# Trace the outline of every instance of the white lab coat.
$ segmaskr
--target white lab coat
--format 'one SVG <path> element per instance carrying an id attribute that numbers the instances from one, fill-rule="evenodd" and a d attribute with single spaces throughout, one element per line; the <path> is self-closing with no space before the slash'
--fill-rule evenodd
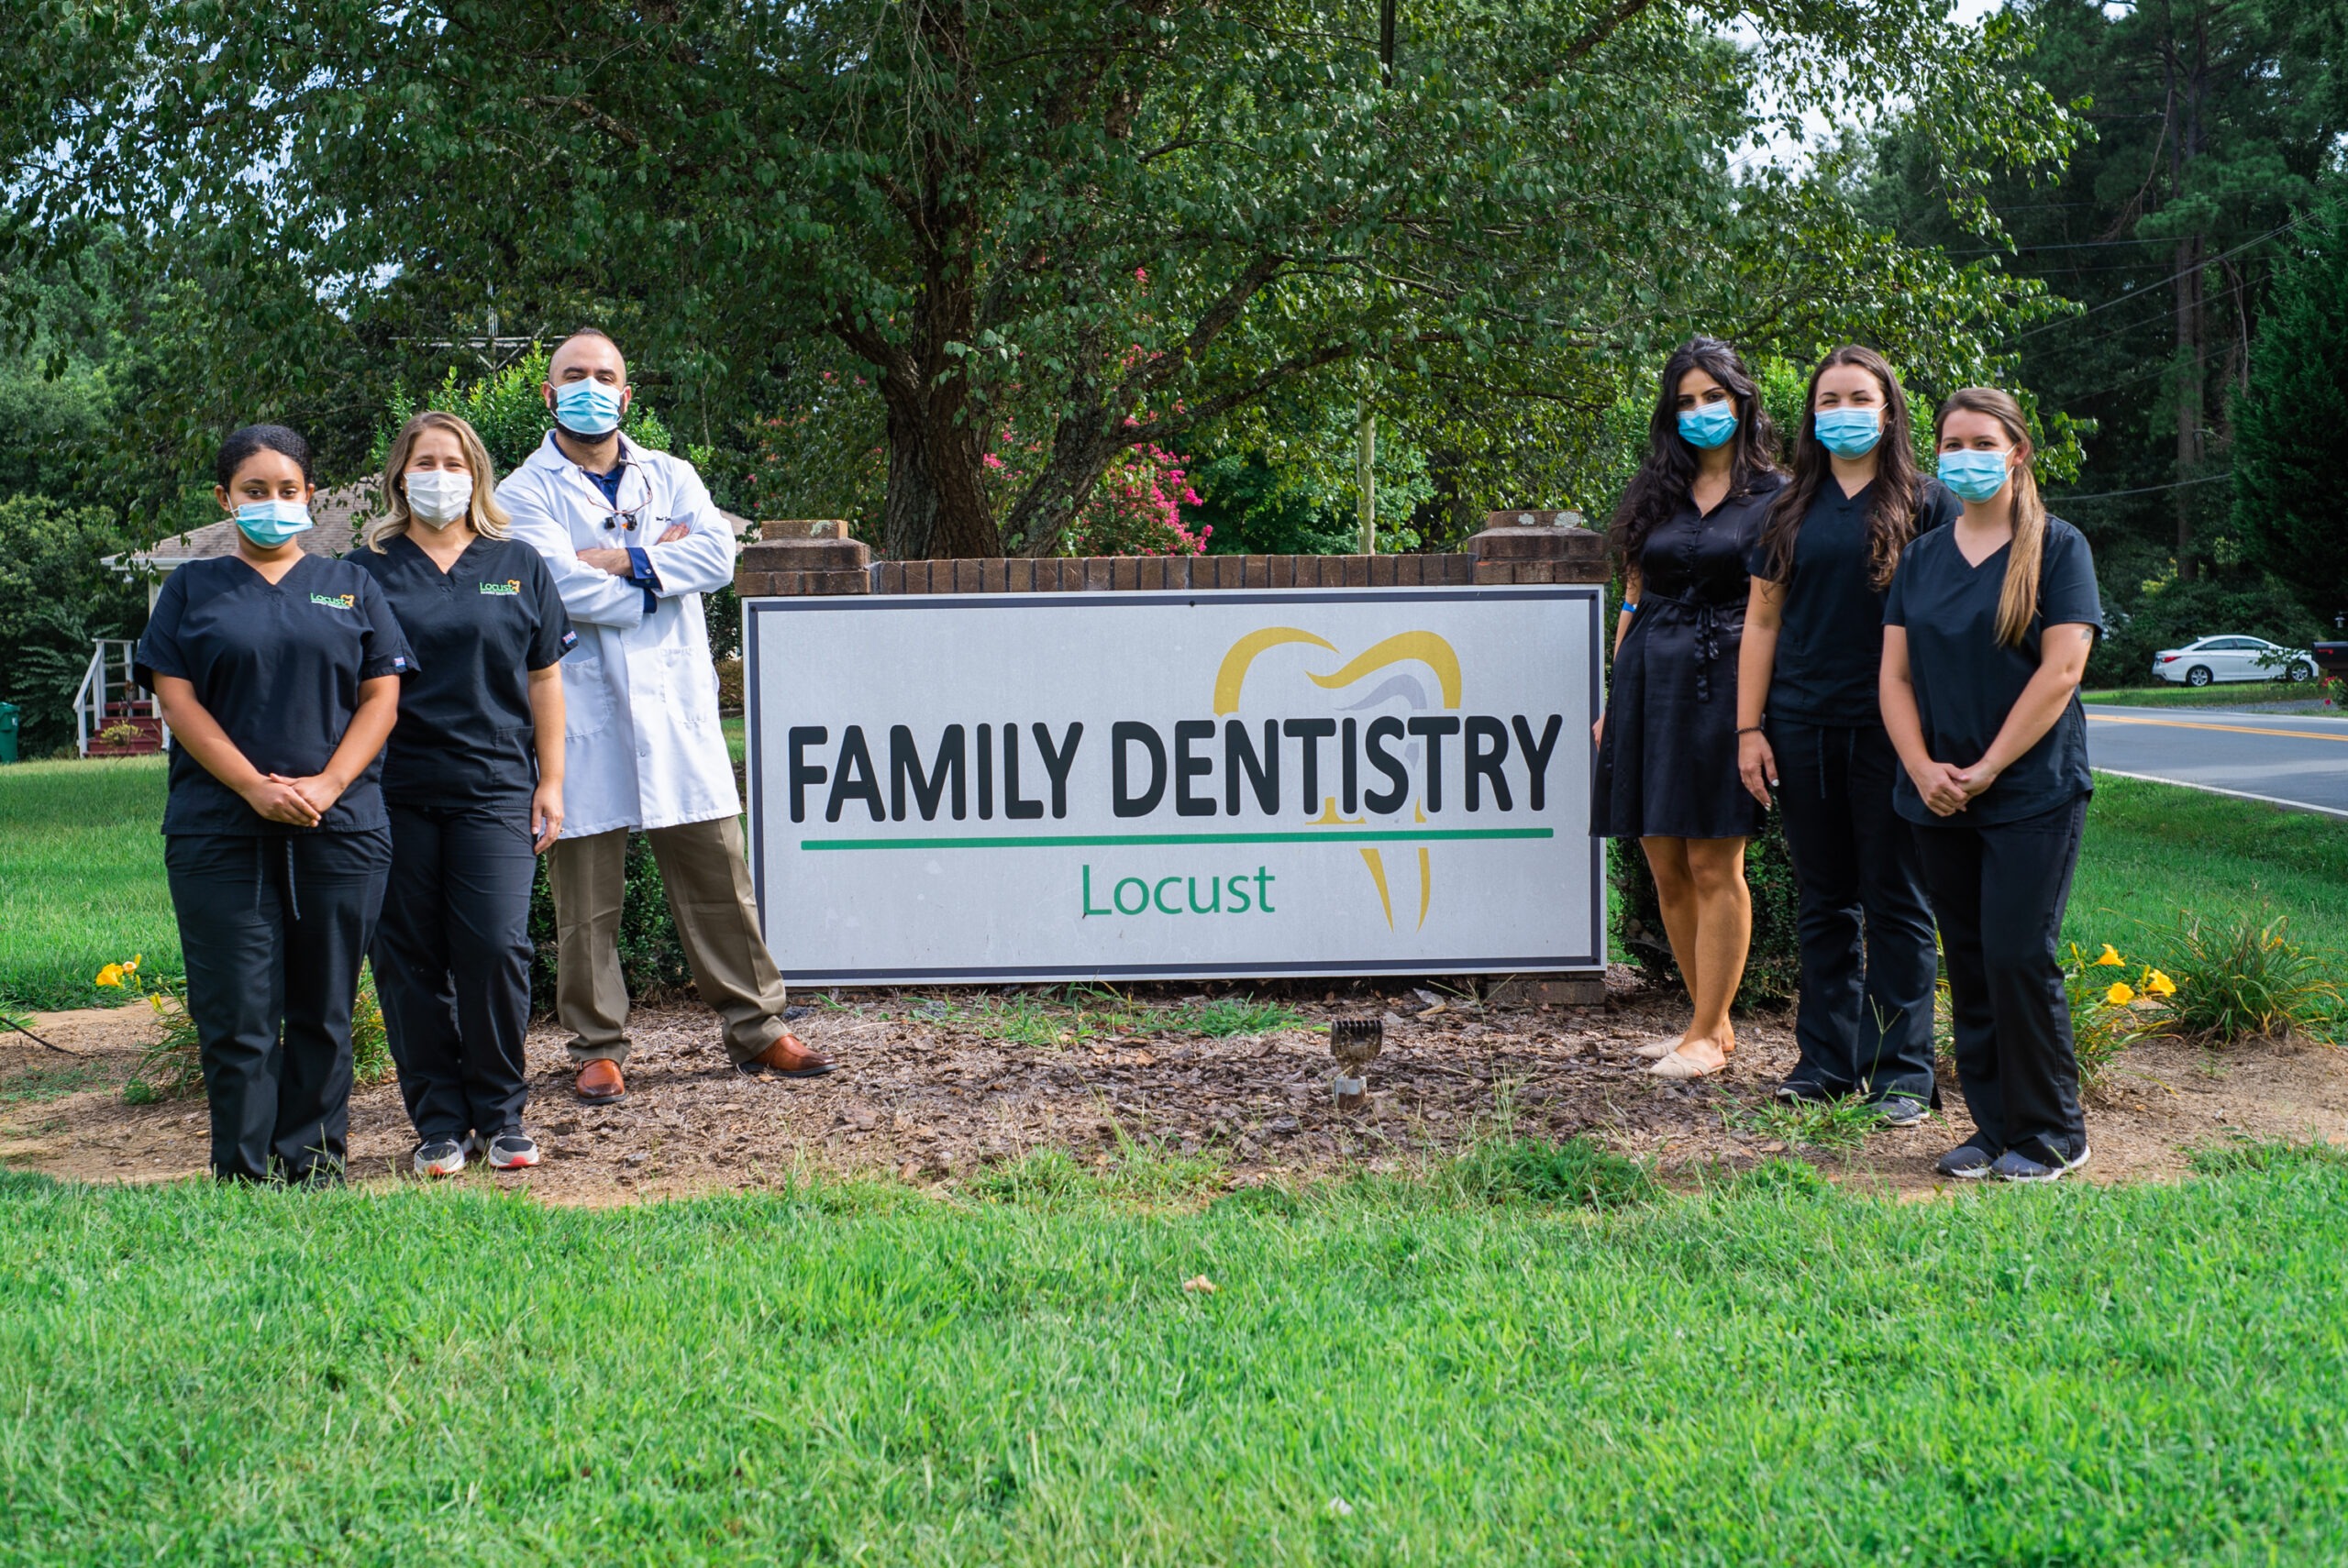
<path id="1" fill-rule="evenodd" d="M 625 469 L 617 497 L 623 513 L 642 507 L 633 531 L 610 524 L 613 509 L 595 482 L 562 454 L 550 431 L 544 444 L 498 486 L 497 498 L 513 517 L 513 533 L 545 557 L 580 641 L 560 664 L 566 707 L 565 839 L 626 828 L 657 828 L 737 815 L 741 804 L 718 714 L 716 675 L 706 635 L 701 595 L 732 581 L 737 541 L 690 463 L 620 438 Z M 644 547 L 659 580 L 657 608 L 647 614 L 639 584 L 579 562 L 579 549 Z M 687 525 L 691 536 L 669 544 L 655 543 L 672 522 Z"/>

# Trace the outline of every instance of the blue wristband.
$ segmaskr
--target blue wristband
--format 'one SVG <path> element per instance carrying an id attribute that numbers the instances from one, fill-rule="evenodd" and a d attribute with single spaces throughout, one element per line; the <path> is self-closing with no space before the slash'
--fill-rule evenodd
<path id="1" fill-rule="evenodd" d="M 1631 615 L 1634 615 L 1640 611 L 1637 603 L 1626 601 L 1622 607 L 1623 613 Z"/>

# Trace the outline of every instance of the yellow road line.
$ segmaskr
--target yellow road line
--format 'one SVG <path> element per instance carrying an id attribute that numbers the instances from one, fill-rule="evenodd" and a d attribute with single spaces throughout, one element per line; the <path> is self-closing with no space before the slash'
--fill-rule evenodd
<path id="1" fill-rule="evenodd" d="M 2348 744 L 2348 734 L 2316 732 L 2118 715 L 2097 712 L 2089 707 L 2086 712 L 2088 718 L 2105 723 L 2180 728 L 2293 738 L 2308 738 Z"/>

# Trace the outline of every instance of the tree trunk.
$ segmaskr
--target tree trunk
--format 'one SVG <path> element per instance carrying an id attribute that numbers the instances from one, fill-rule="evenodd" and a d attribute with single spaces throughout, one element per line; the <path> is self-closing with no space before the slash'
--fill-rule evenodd
<path id="1" fill-rule="evenodd" d="M 2201 326 L 2201 242 L 2197 235 L 2180 241 L 2176 252 L 2177 270 L 2176 308 L 2178 365 L 2176 417 L 2176 488 L 2173 492 L 2176 534 L 2176 559 L 2179 580 L 2190 580 L 2197 575 L 2192 548 L 2193 488 L 2188 481 L 2197 477 L 2201 459 L 2204 416 Z"/>

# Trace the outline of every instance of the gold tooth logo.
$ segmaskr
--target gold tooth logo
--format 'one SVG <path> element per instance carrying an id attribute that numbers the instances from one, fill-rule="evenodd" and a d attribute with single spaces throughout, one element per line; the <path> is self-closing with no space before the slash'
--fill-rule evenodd
<path id="1" fill-rule="evenodd" d="M 520 580 L 506 580 L 503 581 L 483 580 L 480 585 L 480 592 L 484 595 L 496 596 L 517 596 L 521 591 Z"/>
<path id="2" fill-rule="evenodd" d="M 1463 700 L 1463 678 L 1457 655 L 1446 639 L 1430 631 L 1413 629 L 1385 638 L 1326 675 L 1304 670 L 1307 679 L 1324 690 L 1340 690 L 1394 665 L 1423 665 L 1434 678 L 1442 708 L 1457 711 Z M 1292 627 L 1265 627 L 1238 639 L 1224 656 L 1213 686 L 1213 712 L 1224 718 L 1237 712 L 1242 690 L 1250 668 L 1260 655 L 1275 647 L 1301 644 L 1342 656 L 1336 645 L 1311 632 Z M 1380 686 L 1352 705 L 1357 710 L 1400 697 L 1417 709 L 1427 705 L 1428 693 L 1418 676 L 1404 674 Z M 1395 923 L 1390 881 L 1379 847 L 1363 845 L 1359 850 L 1390 931 Z M 1423 928 L 1433 900 L 1430 849 L 1423 845 L 1416 850 L 1419 889 L 1418 927 Z M 1368 818 L 1343 819 L 1338 813 L 1336 796 L 1327 796 L 1320 813 L 1307 826 L 1358 826 Z M 1412 801 L 1414 823 L 1427 822 L 1423 801 Z"/>
<path id="3" fill-rule="evenodd" d="M 310 602 L 321 606 L 343 610 L 355 609 L 355 594 L 328 595 L 313 592 L 308 595 Z"/>

